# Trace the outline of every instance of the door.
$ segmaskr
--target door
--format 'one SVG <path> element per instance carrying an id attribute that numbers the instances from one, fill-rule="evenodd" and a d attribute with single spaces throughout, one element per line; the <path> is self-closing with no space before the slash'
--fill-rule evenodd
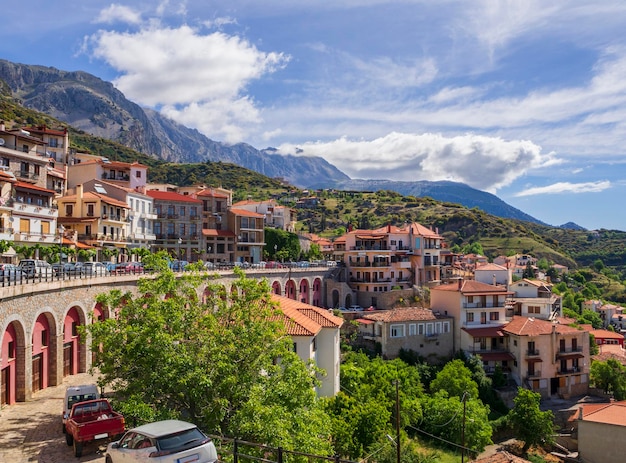
<path id="1" fill-rule="evenodd" d="M 73 344 L 72 342 L 64 344 L 63 355 L 63 376 L 68 376 L 72 374 L 73 368 Z"/>
<path id="2" fill-rule="evenodd" d="M 32 357 L 32 391 L 36 392 L 43 389 L 43 378 L 42 374 L 43 370 L 43 354 L 39 354 Z"/>
<path id="3" fill-rule="evenodd" d="M 10 367 L 5 367 L 7 368 L 2 369 L 0 377 L 0 405 L 4 406 L 9 403 L 9 395 L 10 373 Z"/>

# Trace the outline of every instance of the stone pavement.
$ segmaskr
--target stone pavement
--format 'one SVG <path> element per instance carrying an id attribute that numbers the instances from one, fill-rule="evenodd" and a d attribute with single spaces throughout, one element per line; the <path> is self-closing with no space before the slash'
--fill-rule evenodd
<path id="1" fill-rule="evenodd" d="M 104 463 L 104 445 L 91 444 L 85 445 L 82 458 L 75 458 L 71 447 L 66 445 L 61 423 L 62 403 L 67 386 L 84 384 L 95 383 L 95 378 L 86 373 L 65 377 L 62 385 L 45 389 L 34 394 L 32 400 L 4 407 L 0 411 L 0 463 L 24 463 L 28 462 L 51 463 L 81 462 Z"/>

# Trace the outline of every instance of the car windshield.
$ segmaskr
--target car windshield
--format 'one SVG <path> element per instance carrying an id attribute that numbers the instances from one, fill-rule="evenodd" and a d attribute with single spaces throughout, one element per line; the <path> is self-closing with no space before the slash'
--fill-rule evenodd
<path id="1" fill-rule="evenodd" d="M 169 451 L 187 447 L 196 442 L 201 443 L 207 438 L 198 428 L 193 428 L 179 433 L 169 435 L 158 438 L 157 441 L 158 448 L 163 451 L 169 450 Z"/>

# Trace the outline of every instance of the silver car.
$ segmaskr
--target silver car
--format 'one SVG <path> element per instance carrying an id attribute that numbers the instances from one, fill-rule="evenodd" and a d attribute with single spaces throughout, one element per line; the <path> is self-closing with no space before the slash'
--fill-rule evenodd
<path id="1" fill-rule="evenodd" d="M 143 425 L 126 432 L 119 441 L 110 443 L 107 448 L 106 455 L 106 463 L 147 462 L 153 463 L 162 462 L 180 463 L 184 462 L 205 463 L 212 463 L 218 460 L 217 452 L 212 440 L 193 424 L 178 420 L 164 420 Z"/>

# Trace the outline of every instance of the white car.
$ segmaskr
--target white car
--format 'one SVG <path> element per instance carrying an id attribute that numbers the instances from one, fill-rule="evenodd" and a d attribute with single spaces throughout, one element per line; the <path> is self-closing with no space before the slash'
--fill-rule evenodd
<path id="1" fill-rule="evenodd" d="M 164 420 L 143 425 L 127 431 L 119 441 L 110 443 L 107 447 L 105 463 L 148 462 L 153 463 L 162 462 L 181 463 L 179 462 L 212 463 L 218 460 L 217 452 L 212 440 L 193 424 L 178 420 Z"/>

